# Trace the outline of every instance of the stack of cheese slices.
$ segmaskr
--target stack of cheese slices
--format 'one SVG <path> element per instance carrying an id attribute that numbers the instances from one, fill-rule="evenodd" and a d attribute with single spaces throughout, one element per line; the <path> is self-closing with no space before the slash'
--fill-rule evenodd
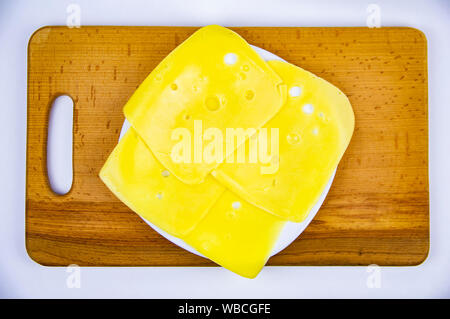
<path id="1" fill-rule="evenodd" d="M 166 232 L 181 239 L 202 254 L 222 266 L 245 277 L 253 278 L 258 274 L 266 262 L 286 221 L 302 222 L 318 199 L 336 168 L 351 138 L 354 127 L 354 115 L 347 97 L 336 87 L 311 73 L 289 63 L 280 61 L 264 61 L 243 38 L 229 29 L 213 25 L 200 29 L 169 54 L 142 83 L 124 107 L 124 113 L 131 126 L 109 156 L 100 173 L 100 177 L 112 192 L 135 212 Z M 228 133 L 247 132 L 247 137 L 234 140 Z"/>

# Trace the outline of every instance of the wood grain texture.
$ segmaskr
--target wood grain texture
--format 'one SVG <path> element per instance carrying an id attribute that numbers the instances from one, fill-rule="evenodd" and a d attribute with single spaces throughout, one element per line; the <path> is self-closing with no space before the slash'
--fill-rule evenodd
<path id="1" fill-rule="evenodd" d="M 83 27 L 75 30 L 64 27 L 45 27 L 34 33 L 28 46 L 28 115 L 26 191 L 26 249 L 33 260 L 44 265 L 66 265 L 74 263 L 87 266 L 209 266 L 215 264 L 179 248 L 156 233 L 114 196 L 98 178 L 98 172 L 116 143 L 124 119 L 122 108 L 135 89 L 167 54 L 197 29 L 190 27 Z M 428 138 L 427 103 L 427 53 L 425 36 L 419 30 L 408 28 L 246 28 L 233 28 L 250 43 L 265 49 L 324 78 L 337 86 L 349 97 L 355 112 L 356 126 L 353 138 L 340 164 L 332 187 L 322 208 L 305 232 L 285 250 L 270 259 L 269 265 L 416 265 L 426 259 L 429 247 Z M 50 189 L 46 172 L 46 147 L 48 115 L 52 100 L 60 94 L 69 94 L 75 102 L 73 138 L 73 188 L 64 196 L 55 195 Z"/>

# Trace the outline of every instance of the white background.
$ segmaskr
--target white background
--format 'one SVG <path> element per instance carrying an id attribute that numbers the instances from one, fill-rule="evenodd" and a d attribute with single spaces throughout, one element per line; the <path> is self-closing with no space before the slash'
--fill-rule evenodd
<path id="1" fill-rule="evenodd" d="M 0 1 L 0 111 L 2 123 L 0 132 L 0 297 L 87 297 L 203 298 L 226 297 L 278 298 L 355 297 L 371 298 L 392 297 L 450 297 L 450 80 L 449 74 L 450 68 L 450 1 L 321 1 L 317 0 L 301 1 L 206 1 L 110 1 Z M 70 3 L 78 3 L 81 8 L 81 25 L 159 25 L 200 26 L 214 23 L 226 26 L 366 26 L 367 5 L 374 2 L 381 7 L 381 25 L 386 26 L 410 26 L 423 30 L 428 40 L 429 94 L 431 241 L 430 255 L 422 265 L 415 267 L 382 267 L 381 272 L 381 288 L 369 289 L 366 284 L 368 275 L 366 267 L 266 267 L 255 280 L 244 279 L 221 268 L 81 268 L 81 288 L 67 288 L 66 281 L 68 274 L 65 268 L 39 266 L 26 254 L 24 236 L 26 120 L 26 92 L 27 42 L 33 32 L 43 25 L 65 25 L 67 16 L 66 9 Z"/>

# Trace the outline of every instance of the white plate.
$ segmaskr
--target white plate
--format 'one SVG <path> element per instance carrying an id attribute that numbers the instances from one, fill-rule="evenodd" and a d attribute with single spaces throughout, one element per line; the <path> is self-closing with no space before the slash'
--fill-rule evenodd
<path id="1" fill-rule="evenodd" d="M 287 222 L 282 231 L 272 251 L 270 256 L 275 255 L 284 249 L 294 241 L 306 228 L 317 213 L 327 195 L 333 181 L 336 171 L 334 172 L 320 197 L 315 205 L 311 210 L 306 219 L 302 223 Z M 175 237 L 160 229 L 147 220 L 143 218 L 144 221 L 158 233 L 176 245 L 192 253 L 202 257 L 206 257 L 201 254 L 192 247 L 179 238 Z M 277 60 L 286 61 L 277 56 L 272 53 L 258 47 L 251 45 L 252 48 L 265 60 Z M 120 133 L 119 141 L 131 125 L 130 124 L 125 118 L 125 120 Z"/>

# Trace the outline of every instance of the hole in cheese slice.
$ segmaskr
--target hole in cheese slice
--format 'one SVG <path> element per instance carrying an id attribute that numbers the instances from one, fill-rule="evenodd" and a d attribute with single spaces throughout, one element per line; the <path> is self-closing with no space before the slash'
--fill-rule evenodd
<path id="1" fill-rule="evenodd" d="M 261 163 L 251 164 L 247 159 L 245 163 L 224 163 L 212 173 L 219 182 L 249 202 L 271 213 L 294 222 L 302 222 L 316 202 L 331 177 L 351 139 L 354 127 L 354 116 L 352 108 L 346 96 L 337 87 L 307 71 L 288 63 L 280 61 L 268 61 L 269 65 L 279 74 L 288 87 L 297 86 L 303 88 L 300 96 L 288 96 L 286 103 L 277 115 L 263 127 L 279 129 L 279 170 L 272 174 L 261 174 Z M 249 146 L 247 141 L 245 148 L 248 154 Z"/>
<path id="2" fill-rule="evenodd" d="M 162 165 L 158 162 L 149 149 L 136 133 L 133 128 L 129 128 L 110 155 L 100 172 L 100 178 L 117 197 L 135 212 L 158 227 L 175 236 L 185 235 L 194 228 L 224 191 L 223 187 L 209 175 L 202 184 L 188 185 L 169 174 Z"/>
<path id="3" fill-rule="evenodd" d="M 171 152 L 179 141 L 172 139 L 172 134 L 175 129 L 185 128 L 189 130 L 192 141 L 194 140 L 194 121 L 202 120 L 203 133 L 207 128 L 216 128 L 224 132 L 229 128 L 260 128 L 277 113 L 286 99 L 287 89 L 281 79 L 255 51 L 250 47 L 246 41 L 233 31 L 216 25 L 201 28 L 169 54 L 152 72 L 139 87 L 124 107 L 125 116 L 159 161 L 174 175 L 187 184 L 201 183 L 212 170 L 218 166 L 221 161 L 208 162 L 203 160 L 194 161 L 194 143 L 190 143 L 192 147 L 190 163 L 172 161 Z M 233 152 L 238 146 L 237 142 L 235 148 L 228 151 L 228 154 Z M 223 152 L 222 161 L 227 154 Z"/>

